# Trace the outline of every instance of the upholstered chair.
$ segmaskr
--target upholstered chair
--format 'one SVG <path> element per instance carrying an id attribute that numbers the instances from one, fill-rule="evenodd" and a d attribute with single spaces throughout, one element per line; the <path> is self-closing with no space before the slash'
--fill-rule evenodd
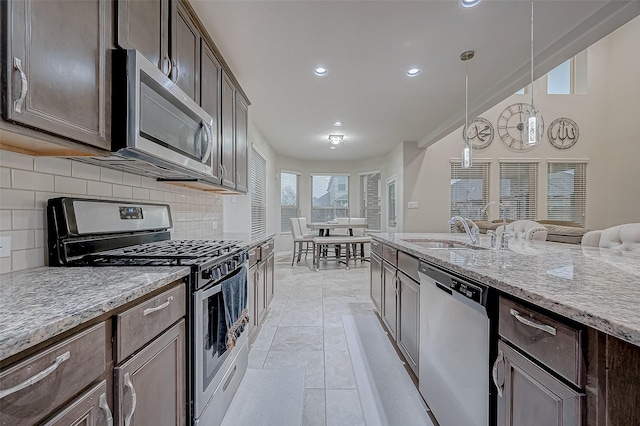
<path id="1" fill-rule="evenodd" d="M 545 241 L 547 236 L 547 228 L 537 222 L 529 220 L 517 220 L 506 225 L 506 230 L 512 237 L 522 239 Z M 499 226 L 495 231 L 500 239 L 503 231 L 503 226 Z"/>
<path id="2" fill-rule="evenodd" d="M 629 223 L 615 226 L 601 230 L 587 232 L 582 238 L 581 245 L 587 247 L 595 247 L 611 249 L 621 251 L 626 251 L 640 253 L 640 223 Z"/>

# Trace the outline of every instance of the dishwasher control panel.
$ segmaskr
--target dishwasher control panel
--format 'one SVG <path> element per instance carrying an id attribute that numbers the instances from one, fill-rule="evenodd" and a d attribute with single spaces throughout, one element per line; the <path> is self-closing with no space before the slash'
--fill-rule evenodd
<path id="1" fill-rule="evenodd" d="M 483 300 L 483 290 L 476 286 L 469 283 L 459 281 L 452 277 L 451 282 L 451 289 L 472 300 L 477 303 L 482 304 Z"/>

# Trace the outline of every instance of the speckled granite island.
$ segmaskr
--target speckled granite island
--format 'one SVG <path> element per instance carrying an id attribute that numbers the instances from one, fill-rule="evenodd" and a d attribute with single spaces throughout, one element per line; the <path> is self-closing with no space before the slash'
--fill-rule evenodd
<path id="1" fill-rule="evenodd" d="M 0 298 L 2 305 L 0 309 L 0 361 L 65 332 L 165 286 L 188 275 L 190 271 L 188 267 L 119 267 L 44 267 L 0 275 Z"/>
<path id="2" fill-rule="evenodd" d="M 519 240 L 510 240 L 508 250 L 438 249 L 423 248 L 410 240 L 431 239 L 443 239 L 469 242 L 465 234 L 392 234 L 372 234 L 373 238 L 446 269 L 481 282 L 498 290 L 640 347 L 640 254 L 623 253 L 605 249 L 587 248 L 569 244 Z M 489 236 L 481 235 L 480 245 L 486 247 L 490 244 Z"/>

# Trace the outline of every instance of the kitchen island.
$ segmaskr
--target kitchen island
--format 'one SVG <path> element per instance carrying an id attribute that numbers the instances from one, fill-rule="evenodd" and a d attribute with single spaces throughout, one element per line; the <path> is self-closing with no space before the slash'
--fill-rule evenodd
<path id="1" fill-rule="evenodd" d="M 474 425 L 617 425 L 640 424 L 640 313 L 637 308 L 640 300 L 640 255 L 635 253 L 525 240 L 510 240 L 508 250 L 489 249 L 490 238 L 482 235 L 478 246 L 472 246 L 465 234 L 379 234 L 372 234 L 371 298 L 391 336 L 410 365 L 418 358 L 419 363 L 413 367 L 419 377 L 419 388 L 425 399 L 440 422 L 448 423 L 447 412 L 466 411 L 472 398 L 489 405 L 487 423 L 476 413 Z M 460 389 L 469 389 L 468 376 L 458 377 L 460 385 L 447 394 L 447 389 L 462 367 L 481 355 L 460 356 L 477 352 L 483 346 L 482 361 L 469 371 L 481 370 L 489 362 L 476 393 L 460 397 Z M 461 324 L 464 306 L 473 300 L 486 306 L 486 332 L 475 326 L 483 317 Z M 435 381 L 440 391 L 430 394 L 425 385 Z M 442 384 L 432 371 L 444 371 Z M 440 394 L 448 395 L 443 406 L 438 407 Z M 427 276 L 430 270 L 435 271 L 435 281 Z M 481 334 L 467 333 L 470 328 Z M 419 262 L 420 274 L 415 273 Z"/>

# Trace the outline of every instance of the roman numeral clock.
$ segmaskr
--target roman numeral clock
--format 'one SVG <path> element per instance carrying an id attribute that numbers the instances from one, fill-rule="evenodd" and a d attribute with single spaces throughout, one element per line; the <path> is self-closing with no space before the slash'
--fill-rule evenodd
<path id="1" fill-rule="evenodd" d="M 526 151 L 534 147 L 525 143 L 527 135 L 526 132 L 525 116 L 530 104 L 522 103 L 516 103 L 506 107 L 498 117 L 497 126 L 498 133 L 503 143 L 513 150 L 520 151 Z M 544 122 L 541 115 L 539 117 L 540 121 L 538 124 L 539 131 L 543 134 L 544 126 Z"/>

